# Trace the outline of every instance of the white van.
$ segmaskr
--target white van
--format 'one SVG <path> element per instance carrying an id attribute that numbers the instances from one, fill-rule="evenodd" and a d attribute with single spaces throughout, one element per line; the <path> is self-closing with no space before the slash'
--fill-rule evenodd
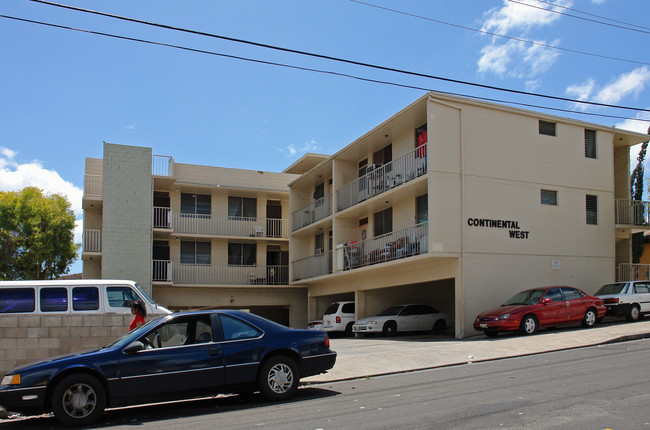
<path id="1" fill-rule="evenodd" d="M 76 280 L 16 281 L 0 281 L 0 314 L 89 314 L 127 314 L 131 313 L 130 302 L 140 300 L 146 305 L 147 315 L 154 314 L 170 314 L 169 310 L 155 303 L 134 281 L 126 280 L 107 280 L 80 279 Z"/>

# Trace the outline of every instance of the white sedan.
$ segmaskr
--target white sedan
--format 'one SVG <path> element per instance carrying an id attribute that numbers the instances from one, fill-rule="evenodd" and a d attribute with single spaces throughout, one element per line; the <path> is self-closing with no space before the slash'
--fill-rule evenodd
<path id="1" fill-rule="evenodd" d="M 356 321 L 352 328 L 353 332 L 362 334 L 369 333 L 381 333 L 385 336 L 393 336 L 400 332 L 423 331 L 432 331 L 438 334 L 442 333 L 449 327 L 453 326 L 453 320 L 451 315 L 447 313 L 442 313 L 428 305 L 420 304 L 408 304 L 391 306 L 373 317 L 366 318 Z"/>

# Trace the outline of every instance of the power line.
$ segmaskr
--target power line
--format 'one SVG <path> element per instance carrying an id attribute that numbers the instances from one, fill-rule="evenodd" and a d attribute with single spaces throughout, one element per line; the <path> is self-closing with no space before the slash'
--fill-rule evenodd
<path id="1" fill-rule="evenodd" d="M 577 19 L 600 24 L 617 28 L 641 33 L 650 34 L 650 31 L 646 30 L 638 29 L 620 25 L 614 24 L 592 19 L 574 15 L 566 13 L 551 9 L 546 8 L 517 0 L 506 0 L 509 2 L 514 3 L 533 8 L 565 16 L 571 17 Z"/>
<path id="2" fill-rule="evenodd" d="M 481 88 L 510 93 L 561 101 L 628 110 L 650 112 L 650 109 L 647 109 L 581 100 L 524 91 L 483 84 L 416 72 L 385 66 L 378 65 L 321 54 L 287 48 L 220 35 L 141 20 L 67 5 L 43 0 L 30 0 L 30 1 L 107 17 L 167 29 L 224 40 L 295 54 L 369 68 L 436 80 Z"/>
<path id="3" fill-rule="evenodd" d="M 647 27 L 627 22 L 623 21 L 617 20 L 603 16 L 571 8 L 548 1 L 544 0 L 537 0 L 538 2 L 550 5 L 559 8 L 575 12 L 589 16 L 591 16 L 613 22 L 626 25 L 631 27 L 635 27 L 643 29 L 650 30 L 650 27 Z"/>
<path id="4" fill-rule="evenodd" d="M 559 108 L 510 101 L 451 92 L 447 92 L 418 86 L 403 84 L 358 76 L 344 73 L 311 68 L 255 59 L 182 46 L 119 35 L 72 27 L 0 14 L 0 18 L 7 19 L 61 29 L 75 31 L 112 38 L 165 47 L 226 58 L 299 70 L 325 74 L 354 79 L 367 82 L 425 91 L 430 91 L 480 100 L 554 111 L 566 112 L 581 115 L 650 122 L 650 120 L 612 115 L 582 112 Z"/>
<path id="5" fill-rule="evenodd" d="M 350 0 L 351 2 L 403 15 L 433 22 L 482 34 L 506 39 L 524 43 L 581 55 L 589 56 L 611 60 L 643 65 L 650 65 L 649 62 L 627 59 L 582 51 L 534 41 L 475 28 L 452 23 L 419 15 L 410 13 L 365 2 L 358 0 Z M 35 2 L 40 0 L 31 0 Z"/>

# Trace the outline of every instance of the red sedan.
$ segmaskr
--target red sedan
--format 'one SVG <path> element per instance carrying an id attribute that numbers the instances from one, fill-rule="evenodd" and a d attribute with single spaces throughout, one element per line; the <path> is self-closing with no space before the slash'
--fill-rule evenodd
<path id="1" fill-rule="evenodd" d="M 519 331 L 523 334 L 530 335 L 534 333 L 541 327 L 552 327 L 565 324 L 581 323 L 586 327 L 592 327 L 605 316 L 606 310 L 602 300 L 573 287 L 561 286 L 541 287 L 523 291 L 510 298 L 501 307 L 484 312 L 478 315 L 473 325 L 475 330 L 482 331 L 489 337 L 496 336 L 499 332 L 512 331 Z"/>

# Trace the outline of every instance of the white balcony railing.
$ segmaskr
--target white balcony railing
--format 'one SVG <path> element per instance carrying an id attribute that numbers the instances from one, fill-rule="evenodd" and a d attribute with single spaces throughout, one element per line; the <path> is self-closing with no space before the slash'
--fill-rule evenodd
<path id="1" fill-rule="evenodd" d="M 159 282 L 171 282 L 172 278 L 172 265 L 171 261 L 167 260 L 153 260 L 152 269 L 152 280 Z"/>
<path id="2" fill-rule="evenodd" d="M 307 279 L 332 273 L 332 250 L 305 258 L 292 262 L 292 281 L 295 281 L 303 279 Z"/>
<path id="3" fill-rule="evenodd" d="M 171 212 L 171 208 L 165 207 L 153 207 L 153 228 L 170 228 L 172 227 L 171 223 L 172 219 L 171 217 L 172 213 Z"/>
<path id="4" fill-rule="evenodd" d="M 173 177 L 173 158 L 170 156 L 157 155 L 153 154 L 152 157 L 152 176 L 160 176 Z"/>
<path id="5" fill-rule="evenodd" d="M 641 280 L 650 280 L 650 265 L 646 264 L 641 264 L 623 263 L 618 265 L 617 272 L 617 281 L 620 282 L 632 281 Z"/>
<path id="6" fill-rule="evenodd" d="M 616 199 L 616 224 L 640 226 L 650 226 L 650 219 L 649 214 L 650 202 L 645 201 L 621 199 Z"/>
<path id="7" fill-rule="evenodd" d="M 98 175 L 84 174 L 84 197 L 88 197 L 101 198 L 102 194 L 102 175 Z"/>
<path id="8" fill-rule="evenodd" d="M 428 252 L 428 222 L 424 222 L 411 227 L 379 236 L 374 238 L 359 242 L 346 244 L 337 248 L 337 270 L 347 270 L 396 259 Z"/>
<path id="9" fill-rule="evenodd" d="M 181 284 L 228 285 L 288 285 L 288 266 L 273 265 L 263 266 L 241 266 L 198 264 L 186 264 L 174 263 L 172 266 L 172 274 L 171 279 L 174 284 Z"/>
<path id="10" fill-rule="evenodd" d="M 238 217 L 175 213 L 172 216 L 172 225 L 175 233 L 180 233 L 214 235 L 256 237 L 288 238 L 288 219 L 282 219 Z"/>
<path id="11" fill-rule="evenodd" d="M 83 236 L 83 252 L 101 252 L 101 230 L 91 229 L 84 229 Z"/>
<path id="12" fill-rule="evenodd" d="M 332 214 L 331 209 L 332 194 L 331 193 L 323 197 L 300 209 L 292 214 L 292 230 L 294 231 L 311 224 Z"/>
<path id="13" fill-rule="evenodd" d="M 416 148 L 403 156 L 392 161 L 343 186 L 336 191 L 337 201 L 337 211 L 343 210 L 369 198 L 382 193 L 420 176 L 427 172 L 426 144 Z"/>

